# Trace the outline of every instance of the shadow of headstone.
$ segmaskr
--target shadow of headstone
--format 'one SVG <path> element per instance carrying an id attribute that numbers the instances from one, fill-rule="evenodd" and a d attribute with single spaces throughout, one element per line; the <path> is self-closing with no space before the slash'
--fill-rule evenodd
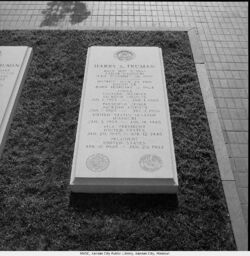
<path id="1" fill-rule="evenodd" d="M 160 209 L 164 210 L 173 211 L 178 208 L 178 198 L 176 194 L 171 195 L 163 194 L 142 194 L 144 195 L 136 194 L 93 194 L 75 193 L 71 193 L 69 205 L 75 209 L 81 212 L 87 210 L 85 209 L 90 209 L 104 212 L 105 213 L 118 213 L 125 208 L 130 209 L 135 209 L 138 211 L 148 211 L 154 209 Z"/>
<path id="2" fill-rule="evenodd" d="M 69 22 L 73 25 L 77 23 L 79 23 L 86 19 L 87 19 L 90 14 L 90 13 L 87 9 L 86 4 L 78 1 L 52 1 L 47 3 L 47 9 L 43 10 L 42 13 L 44 16 L 44 20 L 41 22 L 40 27 L 47 26 L 57 26 L 59 22 L 63 21 L 66 18 L 67 14 L 70 18 Z"/>

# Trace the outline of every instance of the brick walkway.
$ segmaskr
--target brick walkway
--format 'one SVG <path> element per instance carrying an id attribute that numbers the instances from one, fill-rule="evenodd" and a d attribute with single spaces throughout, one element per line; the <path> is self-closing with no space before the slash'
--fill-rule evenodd
<path id="1" fill-rule="evenodd" d="M 54 1 L 34 2 L 30 1 L 22 2 L 10 2 L 6 1 L 0 3 L 0 29 L 79 29 L 83 30 L 90 27 L 123 27 L 174 28 L 178 27 L 197 28 L 202 45 L 210 81 L 213 91 L 229 156 L 231 163 L 246 224 L 248 223 L 248 2 L 66 2 Z"/>

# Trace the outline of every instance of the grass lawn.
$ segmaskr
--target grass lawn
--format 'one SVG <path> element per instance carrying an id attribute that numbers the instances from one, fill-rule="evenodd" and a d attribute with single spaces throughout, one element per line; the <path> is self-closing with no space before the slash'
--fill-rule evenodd
<path id="1" fill-rule="evenodd" d="M 235 250 L 236 248 L 224 195 L 205 110 L 189 42 L 187 32 L 143 32 L 83 31 L 0 31 L 0 45 L 24 45 L 33 47 L 34 53 L 33 57 L 0 163 L 0 250 Z M 174 204 L 174 200 L 162 195 L 149 196 L 117 195 L 85 195 L 79 198 L 71 198 L 68 187 L 71 169 L 87 49 L 92 45 L 157 46 L 162 47 L 171 117 L 179 182 L 178 205 Z"/>

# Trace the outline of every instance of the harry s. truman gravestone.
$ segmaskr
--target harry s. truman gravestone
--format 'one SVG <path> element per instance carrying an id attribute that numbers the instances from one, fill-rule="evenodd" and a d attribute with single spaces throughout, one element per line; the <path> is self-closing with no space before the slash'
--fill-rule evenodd
<path id="1" fill-rule="evenodd" d="M 161 48 L 155 47 L 113 47 L 93 46 L 88 49 L 79 115 L 70 183 L 71 192 L 96 193 L 177 193 L 178 183 L 171 124 Z"/>

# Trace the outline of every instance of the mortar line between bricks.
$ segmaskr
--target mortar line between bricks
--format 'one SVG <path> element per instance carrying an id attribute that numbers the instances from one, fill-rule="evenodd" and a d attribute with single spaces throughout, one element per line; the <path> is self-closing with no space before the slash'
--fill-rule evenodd
<path id="1" fill-rule="evenodd" d="M 227 132 L 243 132 L 241 131 L 245 132 L 248 132 L 248 130 L 234 130 L 228 129 L 224 129 L 226 133 Z"/>
<path id="2" fill-rule="evenodd" d="M 249 120 L 244 118 L 243 120 L 243 118 L 239 119 L 229 119 L 219 118 L 220 120 L 227 121 L 245 121 Z"/>
<path id="3" fill-rule="evenodd" d="M 248 97 L 243 97 L 245 98 L 241 97 L 216 97 L 215 95 L 215 99 L 219 99 L 217 98 L 224 99 L 248 99 Z"/>
<path id="4" fill-rule="evenodd" d="M 229 142 L 231 143 L 227 143 L 225 144 L 232 145 L 230 144 L 237 145 L 245 145 L 248 143 L 236 142 Z M 241 156 L 238 158 L 247 158 L 242 156 L 243 157 L 241 157 Z"/>
<path id="5" fill-rule="evenodd" d="M 248 158 L 245 156 L 237 156 L 237 158 L 241 159 L 244 158 Z M 236 158 L 236 156 L 229 156 L 230 159 L 232 159 Z M 232 144 L 231 142 L 230 144 Z"/>
<path id="6" fill-rule="evenodd" d="M 239 107 L 235 107 L 233 108 L 229 108 L 231 109 L 239 109 L 240 110 L 245 108 Z M 228 108 L 223 106 L 224 107 L 219 107 L 219 109 L 225 110 L 223 109 L 228 109 Z"/>

